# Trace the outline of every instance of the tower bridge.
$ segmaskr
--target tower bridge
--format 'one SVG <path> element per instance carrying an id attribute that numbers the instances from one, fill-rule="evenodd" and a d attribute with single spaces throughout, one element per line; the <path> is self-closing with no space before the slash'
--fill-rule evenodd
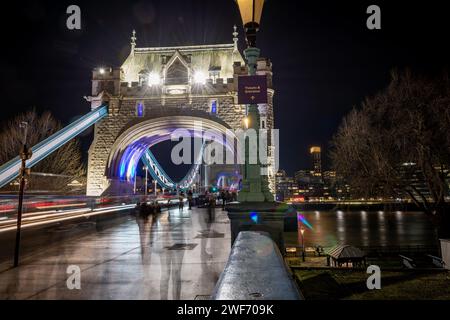
<path id="1" fill-rule="evenodd" d="M 97 68 L 93 70 L 92 85 L 92 94 L 88 99 L 93 110 L 107 102 L 110 114 L 95 124 L 94 139 L 89 151 L 87 194 L 92 195 L 123 193 L 130 192 L 137 165 L 141 159 L 148 164 L 153 161 L 149 153 L 149 148 L 165 140 L 170 140 L 172 133 L 178 129 L 184 129 L 188 132 L 192 132 L 196 122 L 202 122 L 202 131 L 213 130 L 225 134 L 226 130 L 235 130 L 243 128 L 246 115 L 246 106 L 237 104 L 237 80 L 240 75 L 247 75 L 248 71 L 244 61 L 238 50 L 238 36 L 235 28 L 233 42 L 229 44 L 197 45 L 189 46 L 140 48 L 136 44 L 137 37 L 133 31 L 130 54 L 119 68 Z M 228 165 L 194 165 L 188 175 L 191 183 L 195 180 L 206 186 L 223 180 L 223 176 L 238 175 L 240 168 Z M 268 83 L 268 104 L 259 105 L 261 128 L 273 129 L 273 108 L 272 65 L 268 59 L 260 58 L 258 62 L 257 74 L 267 75 Z M 153 170 L 150 164 L 150 173 L 161 186 L 168 186 L 174 183 L 165 173 L 161 166 Z M 269 145 L 269 174 L 270 188 L 274 187 L 274 176 L 271 170 L 274 159 L 273 147 Z M 183 184 L 189 186 L 184 178 Z M 200 171 L 201 177 L 196 176 Z"/>

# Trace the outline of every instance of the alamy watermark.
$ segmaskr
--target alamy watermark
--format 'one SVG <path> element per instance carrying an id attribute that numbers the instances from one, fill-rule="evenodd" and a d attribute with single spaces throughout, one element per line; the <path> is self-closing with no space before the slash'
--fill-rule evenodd
<path id="1" fill-rule="evenodd" d="M 366 282 L 367 287 L 370 291 L 375 289 L 380 290 L 381 288 L 381 270 L 379 266 L 375 265 L 370 265 L 367 269 L 366 273 L 371 274 L 368 278 Z"/>
<path id="2" fill-rule="evenodd" d="M 66 285 L 69 290 L 81 290 L 81 270 L 79 266 L 77 265 L 69 265 L 67 268 L 66 273 L 70 275 L 69 276 L 66 281 Z"/>
<path id="3" fill-rule="evenodd" d="M 81 28 L 81 10 L 79 6 L 77 5 L 71 5 L 67 7 L 66 12 L 66 13 L 70 15 L 67 19 L 66 22 L 66 27 L 70 30 L 80 30 Z"/>
<path id="4" fill-rule="evenodd" d="M 381 10 L 379 6 L 375 5 L 370 5 L 367 9 L 366 13 L 370 15 L 366 21 L 366 25 L 369 30 L 377 30 L 381 29 Z"/>
<path id="5" fill-rule="evenodd" d="M 178 143 L 172 148 L 171 155 L 172 162 L 177 165 L 184 164 L 228 165 L 259 164 L 262 166 L 261 171 L 261 175 L 268 175 L 267 166 L 271 165 L 273 172 L 277 172 L 279 160 L 279 129 L 240 129 L 234 130 L 228 129 L 224 132 L 214 129 L 204 129 L 202 121 L 195 121 L 193 130 L 184 128 L 173 131 L 171 135 L 171 140 Z M 192 146 L 196 155 L 203 151 L 203 156 L 192 159 Z"/>

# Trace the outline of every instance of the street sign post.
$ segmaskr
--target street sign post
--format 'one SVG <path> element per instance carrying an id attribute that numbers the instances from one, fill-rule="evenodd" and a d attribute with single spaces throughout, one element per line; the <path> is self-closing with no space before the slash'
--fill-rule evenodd
<path id="1" fill-rule="evenodd" d="M 267 77 L 264 75 L 248 75 L 244 76 L 238 76 L 238 104 L 267 104 Z"/>

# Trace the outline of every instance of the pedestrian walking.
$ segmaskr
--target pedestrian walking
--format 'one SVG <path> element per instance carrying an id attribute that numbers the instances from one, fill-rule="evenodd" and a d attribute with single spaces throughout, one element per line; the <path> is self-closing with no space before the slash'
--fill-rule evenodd
<path id="1" fill-rule="evenodd" d="M 182 211 L 184 207 L 184 195 L 181 193 L 180 192 L 179 199 L 179 210 Z"/>
<path id="2" fill-rule="evenodd" d="M 188 210 L 192 210 L 193 194 L 192 190 L 189 190 L 187 194 L 188 198 Z"/>

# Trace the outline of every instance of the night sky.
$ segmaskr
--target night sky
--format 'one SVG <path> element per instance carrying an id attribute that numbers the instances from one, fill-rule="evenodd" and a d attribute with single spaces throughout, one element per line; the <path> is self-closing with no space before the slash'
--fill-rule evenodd
<path id="1" fill-rule="evenodd" d="M 372 95 L 387 86 L 392 68 L 411 68 L 413 72 L 432 75 L 448 69 L 450 32 L 450 12 L 444 6 L 444 1 L 429 1 L 417 3 L 410 1 L 308 1 L 268 0 L 265 6 L 258 42 L 262 55 L 271 59 L 274 67 L 274 84 L 276 92 L 274 107 L 276 127 L 280 129 L 280 149 L 281 167 L 291 174 L 296 170 L 309 167 L 308 147 L 316 143 L 326 149 L 343 116 L 354 106 L 359 105 L 366 95 Z M 0 64 L 1 74 L 2 121 L 34 106 L 39 110 L 49 110 L 65 124 L 89 111 L 90 106 L 82 97 L 90 94 L 91 69 L 98 66 L 120 66 L 129 52 L 131 31 L 136 28 L 138 47 L 230 43 L 233 24 L 242 25 L 234 0 L 124 1 L 92 1 L 22 1 L 3 9 L 0 32 L 2 44 Z M 82 14 L 82 28 L 79 32 L 66 29 L 66 8 L 71 4 L 80 5 Z M 378 4 L 382 11 L 382 30 L 367 30 L 366 25 L 366 8 L 371 4 Z M 85 154 L 93 136 L 85 133 L 82 139 Z M 241 48 L 244 47 L 243 32 L 240 27 Z"/>

